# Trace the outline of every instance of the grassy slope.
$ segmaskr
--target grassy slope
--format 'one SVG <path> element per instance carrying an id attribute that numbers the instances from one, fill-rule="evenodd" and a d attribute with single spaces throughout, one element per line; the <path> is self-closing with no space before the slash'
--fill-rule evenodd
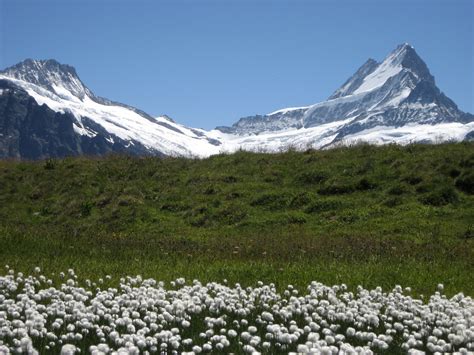
<path id="1" fill-rule="evenodd" d="M 38 265 L 48 272 L 57 272 L 73 267 L 81 276 L 97 278 L 108 273 L 118 276 L 136 274 L 166 280 L 182 276 L 217 281 L 226 278 L 231 282 L 252 283 L 258 280 L 302 286 L 313 280 L 354 285 L 393 287 L 396 283 L 411 287 L 418 293 L 432 292 L 438 282 L 444 282 L 448 294 L 460 291 L 474 295 L 474 219 L 474 143 L 457 144 L 342 148 L 326 151 L 290 152 L 269 155 L 240 152 L 202 160 L 114 157 L 95 159 L 79 158 L 42 162 L 0 162 L 0 260 L 26 272 Z"/>

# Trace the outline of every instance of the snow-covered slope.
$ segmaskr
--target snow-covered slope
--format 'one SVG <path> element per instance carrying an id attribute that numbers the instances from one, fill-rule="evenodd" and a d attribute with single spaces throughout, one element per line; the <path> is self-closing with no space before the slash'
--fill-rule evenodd
<path id="1" fill-rule="evenodd" d="M 426 65 L 408 43 L 399 46 L 380 63 L 372 59 L 363 64 L 353 76 L 329 97 L 327 101 L 304 107 L 282 109 L 268 114 L 242 118 L 231 127 L 217 127 L 218 130 L 226 134 L 227 140 L 257 150 L 263 147 L 280 149 L 287 145 L 321 148 L 337 143 L 352 142 L 356 140 L 378 143 L 438 142 L 446 140 L 463 140 L 473 129 L 474 117 L 459 110 L 455 104 L 436 87 L 434 78 L 430 73 Z M 317 129 L 330 126 L 330 130 Z M 450 129 L 455 129 L 455 135 Z"/>
<path id="2" fill-rule="evenodd" d="M 151 153 L 184 156 L 206 156 L 219 152 L 220 142 L 206 137 L 206 131 L 191 129 L 176 123 L 165 116 L 154 118 L 139 110 L 129 106 L 117 103 L 95 96 L 81 81 L 72 67 L 60 64 L 53 60 L 41 61 L 27 60 L 0 73 L 0 80 L 6 80 L 25 91 L 35 100 L 38 105 L 45 105 L 52 110 L 59 113 L 70 113 L 74 116 L 73 129 L 80 136 L 94 137 L 99 134 L 104 135 L 106 140 L 112 144 L 119 140 L 126 147 L 138 144 Z"/>
<path id="3" fill-rule="evenodd" d="M 231 127 L 218 127 L 211 131 L 186 127 L 165 116 L 153 117 L 136 108 L 98 97 L 82 83 L 73 67 L 50 60 L 26 60 L 0 73 L 0 157 L 37 158 L 83 154 L 122 153 L 202 157 L 242 149 L 257 151 L 277 151 L 293 147 L 299 149 L 329 147 L 333 145 L 363 141 L 379 144 L 389 143 L 434 142 L 470 139 L 474 138 L 474 116 L 463 112 L 437 88 L 433 77 L 425 64 L 409 44 L 397 46 L 380 64 L 371 58 L 348 80 L 325 101 L 310 106 L 285 108 L 268 114 L 242 118 Z"/>

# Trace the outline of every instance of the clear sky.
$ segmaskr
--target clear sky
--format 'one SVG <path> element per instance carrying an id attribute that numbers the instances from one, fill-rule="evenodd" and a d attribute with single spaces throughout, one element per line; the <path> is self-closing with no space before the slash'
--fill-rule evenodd
<path id="1" fill-rule="evenodd" d="M 98 95 L 135 106 L 153 115 L 166 114 L 183 124 L 205 128 L 231 124 L 241 117 L 256 114 L 264 114 L 280 108 L 313 104 L 325 99 L 370 57 L 380 60 L 400 43 L 410 42 L 427 64 L 441 89 L 465 111 L 474 112 L 474 0 L 360 0 L 334 1 L 192 0 L 187 1 L 103 0 L 78 1 L 70 0 L 0 0 L 0 68 L 5 68 L 26 58 L 43 59 L 51 58 L 74 66 L 84 83 Z"/>

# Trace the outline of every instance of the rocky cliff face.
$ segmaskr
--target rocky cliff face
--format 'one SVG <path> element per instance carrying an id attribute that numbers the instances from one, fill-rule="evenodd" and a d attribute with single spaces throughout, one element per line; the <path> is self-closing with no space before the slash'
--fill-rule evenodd
<path id="1" fill-rule="evenodd" d="M 62 157 L 78 155 L 100 155 L 108 153 L 118 153 L 145 154 L 149 153 L 145 147 L 138 145 L 128 149 L 124 149 L 124 142 L 111 142 L 106 139 L 108 133 L 100 127 L 94 127 L 97 131 L 102 133 L 91 137 L 86 135 L 77 134 L 74 128 L 75 116 L 67 111 L 63 113 L 54 111 L 46 105 L 39 105 L 27 92 L 6 80 L 0 80 L 0 157 L 7 158 L 39 159 L 55 157 Z M 93 122 L 88 123 L 93 127 Z"/>
<path id="2" fill-rule="evenodd" d="M 32 159 L 73 155 L 100 155 L 108 153 L 124 153 L 136 155 L 161 155 L 196 156 L 210 154 L 218 149 L 220 142 L 207 137 L 206 131 L 184 127 L 165 116 L 155 118 L 136 108 L 96 96 L 81 81 L 73 67 L 61 64 L 54 60 L 45 60 L 41 61 L 28 59 L 0 73 L 0 158 L 25 158 Z"/>

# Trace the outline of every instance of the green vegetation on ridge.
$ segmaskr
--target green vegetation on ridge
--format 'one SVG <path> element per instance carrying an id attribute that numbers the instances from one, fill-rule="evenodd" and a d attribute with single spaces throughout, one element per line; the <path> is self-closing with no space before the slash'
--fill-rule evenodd
<path id="1" fill-rule="evenodd" d="M 432 293 L 437 283 L 445 283 L 447 293 L 460 292 L 474 294 L 474 247 L 474 143 L 395 146 L 376 147 L 367 145 L 329 150 L 270 154 L 241 152 L 198 160 L 179 158 L 134 158 L 123 156 L 111 156 L 103 158 L 72 158 L 34 162 L 1 161 L 0 169 L 0 270 L 5 264 L 26 271 L 38 265 L 47 272 L 60 272 L 72 267 L 85 277 L 97 278 L 109 273 L 115 276 L 135 274 L 166 280 L 182 277 L 216 281 L 224 279 L 246 285 L 261 280 L 283 286 L 289 283 L 302 286 L 314 279 L 329 284 L 346 282 L 351 287 L 361 284 L 367 287 L 411 286 L 418 293 Z"/>

